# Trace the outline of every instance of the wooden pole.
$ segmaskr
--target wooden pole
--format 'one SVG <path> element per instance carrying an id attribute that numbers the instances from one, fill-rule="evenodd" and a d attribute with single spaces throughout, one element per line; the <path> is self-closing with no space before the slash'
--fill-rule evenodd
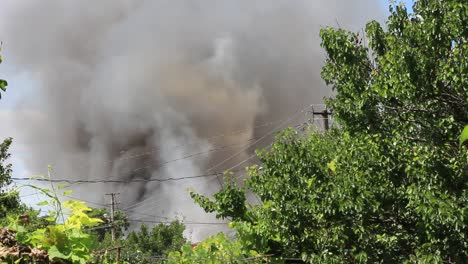
<path id="1" fill-rule="evenodd" d="M 111 225 L 111 233 L 112 241 L 115 241 L 115 222 L 114 224 L 115 216 L 115 210 L 116 200 L 115 196 L 119 193 L 110 193 L 105 195 L 111 195 L 111 209 L 110 207 L 111 213 L 110 217 Z"/>
<path id="2" fill-rule="evenodd" d="M 120 264 L 121 250 L 122 247 L 118 247 L 117 250 L 117 264 Z"/>

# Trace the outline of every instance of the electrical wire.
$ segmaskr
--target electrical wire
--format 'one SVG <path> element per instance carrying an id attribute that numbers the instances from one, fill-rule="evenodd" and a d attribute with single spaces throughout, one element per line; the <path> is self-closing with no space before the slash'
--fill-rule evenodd
<path id="1" fill-rule="evenodd" d="M 284 125 L 293 120 L 297 117 L 298 114 L 303 112 L 307 109 L 311 108 L 312 106 L 313 105 L 309 105 L 309 106 L 298 109 L 297 111 L 288 118 L 284 120 L 281 124 L 277 126 L 269 132 L 253 142 L 253 143 L 248 144 L 241 150 L 232 155 L 226 159 L 208 169 L 207 171 L 210 171 L 224 164 L 228 161 L 234 158 L 243 153 L 247 150 L 267 137 L 271 135 L 281 129 Z"/>
<path id="2" fill-rule="evenodd" d="M 162 145 L 145 152 L 139 153 L 129 156 L 125 157 L 121 157 L 106 161 L 103 163 L 114 163 L 119 161 L 130 160 L 136 158 L 153 154 L 162 149 L 167 148 L 176 149 L 184 146 L 197 144 L 199 142 L 191 142 L 189 143 L 185 143 L 173 146 L 166 146 Z M 255 126 L 249 128 L 241 129 L 230 132 L 221 133 L 213 136 L 211 136 L 203 140 L 211 140 L 224 137 L 232 136 L 248 132 L 254 129 L 270 126 L 280 122 L 285 119 L 279 119 L 279 120 L 268 122 Z M 77 164 L 81 167 L 85 167 L 85 164 Z"/>
<path id="3" fill-rule="evenodd" d="M 155 198 L 150 196 L 150 197 L 147 198 L 143 200 L 138 202 L 138 203 L 131 205 L 125 208 L 124 210 L 128 210 L 129 209 L 134 208 L 139 205 L 140 205 L 145 202 L 149 200 Z M 223 173 L 214 174 L 217 176 L 220 175 L 223 175 Z M 231 171 L 233 172 L 237 172 L 242 170 L 234 170 L 236 171 Z M 157 201 L 163 200 L 161 199 Z"/>
<path id="4" fill-rule="evenodd" d="M 209 149 L 209 150 L 191 154 L 189 154 L 185 156 L 170 160 L 166 161 L 160 163 L 155 166 L 151 165 L 141 167 L 134 169 L 132 171 L 126 172 L 129 173 L 134 172 L 149 168 L 158 169 L 170 163 L 183 160 L 192 158 L 197 156 L 214 152 L 222 150 L 225 150 L 239 145 L 243 143 L 234 143 L 236 144 L 225 145 L 220 147 Z M 251 142 L 249 141 L 255 140 L 255 138 L 251 138 L 246 141 L 247 142 Z M 241 147 L 243 146 L 238 146 Z"/>
<path id="5" fill-rule="evenodd" d="M 226 225 L 230 223 L 224 222 L 192 222 L 186 221 L 188 222 L 180 221 L 181 224 L 188 225 Z M 147 223 L 170 224 L 174 221 L 163 221 L 147 220 L 143 220 L 131 219 L 128 221 L 132 222 Z"/>
<path id="6" fill-rule="evenodd" d="M 108 204 L 104 204 L 91 201 L 75 197 L 70 196 L 60 195 L 63 197 L 69 198 L 74 200 L 81 201 L 85 202 L 89 204 L 101 206 L 103 206 L 99 208 L 106 208 Z M 168 217 L 161 216 L 148 214 L 143 213 L 132 210 L 124 209 L 119 209 L 121 210 L 116 210 L 118 211 L 129 212 L 145 216 L 153 217 L 157 218 L 168 219 Z"/>
<path id="7" fill-rule="evenodd" d="M 35 178 L 20 178 L 12 177 L 11 180 L 14 181 L 31 181 L 50 182 L 54 183 L 63 182 L 67 183 L 71 185 L 81 183 L 92 183 L 90 184 L 99 183 L 125 183 L 148 182 L 157 182 L 176 181 L 192 179 L 210 177 L 224 174 L 220 172 L 214 172 L 210 173 L 198 175 L 175 178 L 172 177 L 160 179 L 153 178 L 149 179 L 143 179 L 121 180 L 108 180 L 104 179 L 84 180 L 57 179 Z"/>
<path id="8" fill-rule="evenodd" d="M 80 180 L 59 179 L 55 179 L 35 178 L 34 179 L 13 177 L 12 180 L 15 181 L 20 181 L 33 180 L 47 182 L 64 182 L 69 184 L 90 183 L 122 183 L 145 182 L 150 182 L 154 181 L 158 182 L 171 181 L 175 181 L 189 179 L 223 175 L 219 172 L 214 172 L 210 173 L 199 175 L 176 178 L 154 179 L 143 179 L 121 180 L 108 179 Z M 239 155 L 259 142 L 275 132 L 285 125 L 288 122 L 294 119 L 296 115 L 311 107 L 310 106 L 297 110 L 293 115 L 288 118 L 283 120 L 280 125 L 271 130 L 270 132 L 257 139 L 253 142 L 243 146 L 242 145 L 243 149 L 241 151 L 237 152 L 221 162 L 215 165 L 208 169 L 208 171 L 212 171 L 213 169 L 218 167 L 235 157 Z M 209 150 L 210 151 L 196 153 L 183 157 L 170 161 L 165 162 L 166 164 L 170 162 L 184 159 L 221 149 L 228 147 L 223 145 L 223 147 Z M 136 170 L 143 169 L 143 167 L 135 169 Z"/>
<path id="9" fill-rule="evenodd" d="M 249 132 L 253 129 L 256 129 L 262 127 L 270 126 L 280 122 L 285 119 L 280 119 L 275 121 L 264 123 L 253 127 L 232 131 L 234 132 L 222 133 L 207 138 L 204 140 L 211 140 L 224 137 L 236 135 L 244 133 Z M 175 149 L 184 146 L 196 144 L 196 142 L 192 142 L 190 143 L 186 143 L 173 146 L 160 146 L 153 149 L 149 151 L 137 154 L 127 157 L 118 158 L 113 160 L 108 161 L 107 163 L 111 163 L 122 160 L 126 160 L 138 157 L 152 154 L 159 150 L 164 148 L 168 148 Z"/>

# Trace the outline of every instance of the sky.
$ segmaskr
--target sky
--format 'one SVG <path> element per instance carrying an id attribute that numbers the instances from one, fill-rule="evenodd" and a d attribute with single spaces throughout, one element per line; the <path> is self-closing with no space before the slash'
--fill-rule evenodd
<path id="1" fill-rule="evenodd" d="M 14 137 L 22 131 L 15 131 L 12 118 L 11 112 L 15 112 L 15 118 L 20 118 L 22 122 L 27 122 L 31 116 L 36 114 L 36 106 L 29 104 L 31 103 L 26 104 L 22 101 L 25 94 L 30 98 L 35 96 L 34 84 L 31 77 L 26 73 L 17 70 L 13 65 L 6 63 L 8 60 L 8 53 L 3 52 L 4 63 L 0 65 L 0 69 L 1 77 L 6 79 L 9 83 L 8 89 L 6 93 L 2 94 L 2 98 L 0 102 L 0 117 L 6 129 L 0 129 L 0 138 L 4 138 L 10 136 Z M 23 145 L 14 143 L 11 150 L 12 155 L 11 162 L 13 165 L 13 177 L 30 177 L 37 173 L 32 171 L 27 171 L 22 161 L 28 154 Z M 21 188 L 21 196 L 23 196 L 23 201 L 32 206 L 42 199 L 40 196 L 36 195 L 36 191 L 29 188 Z M 411 7 L 413 0 L 404 0 L 405 4 L 409 7 Z M 388 1 L 384 0 L 375 0 L 382 2 L 382 5 L 387 5 Z"/>

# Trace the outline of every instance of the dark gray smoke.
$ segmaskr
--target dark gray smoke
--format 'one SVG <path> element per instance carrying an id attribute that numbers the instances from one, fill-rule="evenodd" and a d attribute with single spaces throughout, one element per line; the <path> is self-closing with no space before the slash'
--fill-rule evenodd
<path id="1" fill-rule="evenodd" d="M 190 0 L 102 0 L 98 1 L 28 0 L 2 0 L 0 34 L 9 63 L 31 75 L 39 97 L 24 95 L 23 104 L 40 103 L 39 117 L 28 123 L 18 119 L 18 125 L 25 134 L 16 136 L 29 145 L 30 157 L 26 162 L 30 170 L 44 172 L 49 163 L 54 167 L 53 177 L 72 179 L 142 179 L 193 176 L 207 173 L 209 169 L 236 153 L 243 152 L 213 169 L 220 172 L 247 158 L 254 148 L 242 151 L 249 139 L 262 137 L 279 124 L 256 126 L 285 118 L 302 106 L 319 103 L 329 92 L 319 77 L 324 58 L 318 34 L 319 29 L 324 25 L 338 26 L 358 30 L 371 18 L 379 17 L 381 7 L 378 0 L 320 0 L 243 0 L 239 1 L 219 0 L 194 1 Z M 118 192 L 122 208 L 130 208 L 135 212 L 172 218 L 181 214 L 187 221 L 204 222 L 214 220 L 194 205 L 187 194 L 188 187 L 209 194 L 219 189 L 219 183 L 212 177 L 182 181 L 122 184 L 96 184 L 74 185 L 75 195 L 102 203 L 106 192 Z M 214 228 L 194 225 L 190 227 L 196 240 Z M 133 218 L 161 220 L 157 218 L 131 213 Z M 190 154 L 211 151 L 181 160 Z M 238 132 L 214 138 L 214 135 Z M 258 142 L 257 147 L 269 142 Z"/>

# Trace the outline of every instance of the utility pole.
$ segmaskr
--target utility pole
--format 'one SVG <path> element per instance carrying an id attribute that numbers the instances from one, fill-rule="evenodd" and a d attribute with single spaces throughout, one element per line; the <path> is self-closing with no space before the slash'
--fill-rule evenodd
<path id="1" fill-rule="evenodd" d="M 115 207 L 118 203 L 116 201 L 116 195 L 120 194 L 118 193 L 109 193 L 105 195 L 110 195 L 111 197 L 111 205 L 110 203 L 111 209 L 111 214 L 110 218 L 111 222 L 111 233 L 112 241 L 115 241 L 115 225 L 114 221 L 115 215 Z"/>
<path id="2" fill-rule="evenodd" d="M 121 248 L 122 250 L 123 246 L 119 246 L 118 248 L 117 246 L 117 259 L 116 257 L 117 264 L 120 264 L 121 252 Z"/>
<path id="3" fill-rule="evenodd" d="M 323 119 L 325 132 L 329 130 L 329 116 L 333 115 L 331 114 L 333 113 L 326 108 L 325 110 L 321 111 L 312 111 L 312 113 L 314 116 L 318 115 L 322 117 Z"/>
<path id="4" fill-rule="evenodd" d="M 99 260 L 98 264 L 99 263 L 102 263 L 100 262 L 105 254 L 107 254 L 107 252 L 117 251 L 116 254 L 116 263 L 118 264 L 122 263 L 120 262 L 121 256 L 121 251 L 124 246 L 117 246 L 109 248 L 108 248 L 97 251 L 94 251 L 93 254 L 98 256 Z"/>

